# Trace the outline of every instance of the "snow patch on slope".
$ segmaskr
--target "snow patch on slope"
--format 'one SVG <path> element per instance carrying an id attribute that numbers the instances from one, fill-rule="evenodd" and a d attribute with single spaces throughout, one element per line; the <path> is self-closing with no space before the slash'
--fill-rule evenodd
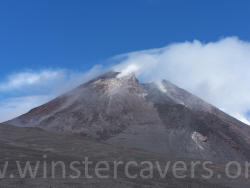
<path id="1" fill-rule="evenodd" d="M 204 137 L 204 136 L 197 132 L 193 132 L 191 136 L 192 140 L 196 143 L 197 147 L 201 149 L 202 150 L 203 150 L 205 149 L 201 146 L 200 141 L 201 141 L 205 142 L 207 139 L 207 137 Z"/>

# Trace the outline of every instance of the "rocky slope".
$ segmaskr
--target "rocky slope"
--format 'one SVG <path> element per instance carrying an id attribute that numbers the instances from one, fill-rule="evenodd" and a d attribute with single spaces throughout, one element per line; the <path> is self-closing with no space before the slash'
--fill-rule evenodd
<path id="1" fill-rule="evenodd" d="M 233 160 L 244 161 L 250 157 L 250 128 L 246 125 L 233 118 L 197 97 L 165 80 L 160 83 L 156 83 L 140 84 L 134 75 L 117 78 L 118 73 L 114 72 L 110 72 L 86 83 L 71 91 L 41 106 L 36 108 L 25 114 L 6 123 L 18 126 L 30 126 L 39 127 L 48 131 L 66 134 L 83 136 L 103 141 L 107 143 L 143 149 L 149 151 L 168 154 L 182 157 L 197 158 L 222 161 Z"/>
<path id="2" fill-rule="evenodd" d="M 104 188 L 110 187 L 129 188 L 146 188 L 150 187 L 159 188 L 174 188 L 178 187 L 185 188 L 230 188 L 244 188 L 248 187 L 250 182 L 249 178 L 245 178 L 244 168 L 239 177 L 235 179 L 228 178 L 225 173 L 225 163 L 214 163 L 207 167 L 213 171 L 213 177 L 206 179 L 201 176 L 206 175 L 207 171 L 200 165 L 195 166 L 195 176 L 191 178 L 191 163 L 197 161 L 197 159 L 180 158 L 162 154 L 154 153 L 136 149 L 116 146 L 103 143 L 92 139 L 65 135 L 61 134 L 50 133 L 38 128 L 32 127 L 17 127 L 0 123 L 0 168 L 2 173 L 7 160 L 9 162 L 6 171 L 4 178 L 0 178 L 0 186 L 6 188 L 24 188 L 28 187 L 37 188 L 63 188 L 61 187 L 74 188 L 84 187 L 93 188 L 97 187 Z M 20 173 L 17 166 L 16 161 L 19 161 L 23 172 L 25 163 L 29 160 L 33 172 L 38 161 L 42 162 L 38 166 L 35 178 L 31 178 L 29 171 L 24 178 L 20 178 Z M 110 170 L 102 171 L 101 174 L 109 177 L 106 178 L 98 178 L 95 174 L 95 165 L 101 161 L 105 161 L 110 165 Z M 153 166 L 153 178 L 142 178 L 139 173 L 148 167 L 148 165 L 139 165 L 143 161 L 150 161 Z M 178 176 L 187 176 L 184 178 L 177 178 L 173 173 L 173 164 L 177 161 L 183 161 L 187 166 L 186 170 L 178 170 Z M 60 165 L 56 168 L 54 179 L 52 177 L 52 161 L 56 162 L 60 161 L 64 163 L 66 168 L 66 173 L 65 178 L 62 178 L 62 173 Z M 139 175 L 135 178 L 129 178 L 125 172 L 125 165 L 130 161 L 136 161 L 138 165 L 130 166 L 128 171 L 132 175 Z M 87 178 L 85 174 L 85 166 L 80 162 L 85 160 L 85 157 L 94 164 L 89 164 L 88 173 L 93 178 Z M 79 178 L 70 178 L 70 176 L 76 176 L 76 172 L 69 166 L 72 161 L 80 163 L 73 166 L 81 172 Z M 159 173 L 159 168 L 156 164 L 157 160 L 160 165 L 161 171 L 164 171 L 167 162 L 169 162 L 169 167 L 165 176 L 161 177 Z M 117 177 L 114 179 L 114 161 L 124 161 L 117 169 Z M 230 169 L 230 174 L 235 174 L 237 167 L 233 165 Z M 46 162 L 46 166 L 47 174 L 44 179 L 44 162 Z M 221 178 L 216 177 L 220 174 Z"/>

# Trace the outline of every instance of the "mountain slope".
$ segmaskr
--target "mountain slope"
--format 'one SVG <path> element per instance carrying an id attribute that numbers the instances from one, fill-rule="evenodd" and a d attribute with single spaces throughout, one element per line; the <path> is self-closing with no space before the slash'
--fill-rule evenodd
<path id="1" fill-rule="evenodd" d="M 173 188 L 177 187 L 188 188 L 208 188 L 212 187 L 223 188 L 246 188 L 249 184 L 249 179 L 244 178 L 244 170 L 238 178 L 234 179 L 227 178 L 224 171 L 225 163 L 213 163 L 209 168 L 213 170 L 214 176 L 208 179 L 201 178 L 208 172 L 200 165 L 196 166 L 195 173 L 195 178 L 191 178 L 191 162 L 198 160 L 174 157 L 167 155 L 143 151 L 138 149 L 119 147 L 103 143 L 92 139 L 85 138 L 52 133 L 47 132 L 41 129 L 32 127 L 16 127 L 4 124 L 0 124 L 0 169 L 3 171 L 6 160 L 9 161 L 5 176 L 5 178 L 0 178 L 1 187 L 9 187 L 13 188 L 28 187 L 36 188 L 47 187 L 55 188 L 68 187 L 76 188 L 77 187 L 99 187 L 103 188 L 110 187 L 128 188 L 137 187 L 156 187 Z M 133 175 L 137 173 L 138 177 L 132 179 L 126 176 L 125 170 L 125 164 L 129 161 L 134 161 L 139 164 L 143 161 L 151 161 L 153 165 L 153 178 L 143 178 L 139 177 L 140 171 L 148 167 L 144 165 L 130 166 L 128 171 Z M 38 167 L 36 178 L 31 178 L 28 172 L 24 179 L 20 177 L 15 161 L 19 161 L 22 168 L 24 168 L 24 165 L 28 160 L 34 170 L 38 160 L 42 162 Z M 69 168 L 71 162 L 84 161 L 85 156 L 94 163 L 89 165 L 88 172 L 94 178 L 86 178 L 84 173 L 85 169 L 84 164 L 74 166 L 82 172 L 80 178 L 70 178 L 70 174 L 75 176 L 75 171 Z M 110 166 L 110 170 L 102 172 L 104 176 L 108 174 L 109 178 L 97 178 L 95 175 L 95 165 L 101 161 L 106 161 Z M 176 161 L 183 161 L 187 166 L 187 170 L 183 172 L 177 172 L 178 175 L 186 175 L 185 179 L 174 177 L 172 169 L 173 165 Z M 51 178 L 51 161 L 62 161 L 65 165 L 67 170 L 65 178 L 62 178 L 62 173 L 60 167 L 55 171 L 55 178 Z M 155 163 L 158 160 L 162 170 L 165 169 L 165 165 L 169 160 L 170 164 L 165 178 L 159 177 L 159 172 Z M 117 178 L 113 177 L 113 173 L 114 161 L 123 161 L 124 165 L 120 165 L 118 169 Z M 47 167 L 47 178 L 43 178 L 43 162 L 46 161 Z M 237 167 L 233 166 L 230 169 L 230 175 L 237 171 Z M 216 174 L 221 174 L 222 178 L 218 179 Z M 46 159 L 42 156 L 47 155 Z M 11 173 L 14 177 L 10 178 Z"/>
<path id="2" fill-rule="evenodd" d="M 118 72 L 111 72 L 90 81 L 67 93 L 19 117 L 7 122 L 8 124 L 20 126 L 32 126 L 39 127 L 48 131 L 66 134 L 77 135 L 97 139 L 112 144 L 138 148 L 150 151 L 174 155 L 175 156 L 206 159 L 223 161 L 228 160 L 235 160 L 242 161 L 247 160 L 250 156 L 250 128 L 246 125 L 231 117 L 197 97 L 178 87 L 165 80 L 159 83 L 140 84 L 136 77 L 133 75 L 117 78 Z"/>

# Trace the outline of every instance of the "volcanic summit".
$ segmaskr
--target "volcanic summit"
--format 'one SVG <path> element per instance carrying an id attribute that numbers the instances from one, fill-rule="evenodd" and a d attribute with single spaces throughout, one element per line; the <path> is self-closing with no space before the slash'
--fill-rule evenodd
<path id="1" fill-rule="evenodd" d="M 164 80 L 161 82 L 141 84 L 134 75 L 119 77 L 119 72 L 109 72 L 68 92 L 45 104 L 31 110 L 27 113 L 5 123 L 17 126 L 30 127 L 38 127 L 46 130 L 52 132 L 86 137 L 99 140 L 111 144 L 142 149 L 148 151 L 169 154 L 175 156 L 220 161 L 234 160 L 243 161 L 250 157 L 250 130 L 249 126 L 226 114 L 208 103 L 168 81 Z"/>

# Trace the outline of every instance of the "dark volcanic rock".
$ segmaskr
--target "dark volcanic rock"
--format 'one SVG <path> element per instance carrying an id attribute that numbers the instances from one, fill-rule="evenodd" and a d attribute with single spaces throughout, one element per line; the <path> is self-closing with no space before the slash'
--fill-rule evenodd
<path id="1" fill-rule="evenodd" d="M 213 160 L 233 160 L 244 161 L 250 157 L 250 128 L 246 125 L 231 117 L 197 97 L 165 80 L 159 83 L 140 84 L 135 76 L 126 76 L 121 78 L 117 78 L 118 73 L 111 72 L 88 82 L 69 92 L 19 117 L 7 122 L 12 125 L 23 126 L 39 127 L 48 131 L 66 134 L 77 135 L 97 139 L 112 144 L 138 148 L 150 151 L 183 157 L 198 158 Z"/>

